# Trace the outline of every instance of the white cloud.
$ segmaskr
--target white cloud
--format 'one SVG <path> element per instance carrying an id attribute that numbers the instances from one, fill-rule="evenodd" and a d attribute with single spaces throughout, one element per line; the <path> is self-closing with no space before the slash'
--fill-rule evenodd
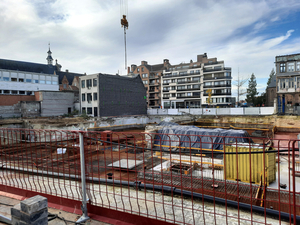
<path id="1" fill-rule="evenodd" d="M 219 1 L 215 0 L 205 1 L 158 0 L 156 1 L 129 1 L 128 12 L 129 28 L 127 32 L 128 64 L 139 64 L 141 60 L 146 60 L 151 64 L 161 63 L 165 57 L 173 64 L 196 59 L 196 55 L 206 52 L 209 57 L 216 57 L 220 60 L 224 60 L 227 66 L 232 66 L 234 79 L 236 77 L 238 68 L 242 76 L 249 76 L 253 71 L 258 79 L 268 76 L 274 64 L 275 55 L 300 52 L 300 46 L 294 44 L 299 37 L 292 30 L 274 34 L 267 32 L 268 27 L 300 9 L 300 3 L 296 0 L 291 0 L 288 5 L 284 0 L 247 1 L 229 0 Z M 46 63 L 47 44 L 50 40 L 54 59 L 58 59 L 63 68 L 74 72 L 91 73 L 101 72 L 115 74 L 118 70 L 124 72 L 124 43 L 123 30 L 120 24 L 121 15 L 119 1 L 75 0 L 70 1 L 66 0 L 1 0 L 0 5 L 0 43 L 1 47 L 0 58 Z M 262 36 L 260 31 L 266 31 Z"/>

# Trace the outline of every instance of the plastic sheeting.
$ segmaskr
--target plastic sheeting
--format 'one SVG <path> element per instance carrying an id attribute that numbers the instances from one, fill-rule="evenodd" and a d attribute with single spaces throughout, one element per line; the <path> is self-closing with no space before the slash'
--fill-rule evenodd
<path id="1" fill-rule="evenodd" d="M 158 126 L 163 126 L 163 128 L 159 130 L 155 138 L 155 146 L 161 146 L 164 148 L 168 148 L 176 149 L 180 147 L 187 149 L 191 148 L 198 149 L 223 150 L 223 144 L 238 143 L 238 142 L 245 143 L 253 143 L 247 131 L 241 130 L 229 130 L 217 128 L 218 129 L 213 129 L 199 128 L 195 126 L 183 126 L 175 123 L 162 121 L 164 122 L 159 123 Z"/>

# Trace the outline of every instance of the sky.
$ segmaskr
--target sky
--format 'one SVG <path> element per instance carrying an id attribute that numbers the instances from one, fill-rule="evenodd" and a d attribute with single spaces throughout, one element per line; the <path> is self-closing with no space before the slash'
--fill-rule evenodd
<path id="1" fill-rule="evenodd" d="M 7 59 L 40 63 L 46 63 L 48 44 L 50 43 L 53 58 L 57 59 L 63 70 L 67 69 L 71 72 L 94 74 L 92 73 L 125 74 L 124 43 L 124 31 L 120 23 L 121 15 L 126 12 L 129 24 L 127 32 L 127 49 L 128 67 L 132 64 L 140 65 L 143 60 L 151 64 L 160 64 L 165 59 L 169 59 L 171 64 L 178 64 L 182 62 L 196 61 L 197 55 L 207 53 L 209 58 L 215 57 L 225 62 L 225 67 L 232 67 L 233 87 L 233 95 L 236 96 L 236 88 L 235 84 L 237 79 L 248 79 L 253 72 L 257 80 L 257 88 L 260 94 L 265 91 L 267 81 L 270 73 L 274 66 L 275 56 L 280 55 L 300 53 L 300 0 L 150 0 L 40 0 L 0 0 L 0 58 Z M 248 88 L 246 82 L 244 89 Z"/>

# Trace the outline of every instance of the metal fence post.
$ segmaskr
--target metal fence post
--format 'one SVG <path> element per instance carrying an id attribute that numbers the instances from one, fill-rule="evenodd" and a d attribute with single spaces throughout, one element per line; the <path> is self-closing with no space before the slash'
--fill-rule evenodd
<path id="1" fill-rule="evenodd" d="M 79 132 L 79 136 L 80 152 L 80 161 L 81 173 L 82 191 L 82 211 L 83 215 L 75 222 L 78 223 L 82 223 L 91 218 L 88 217 L 87 206 L 86 189 L 86 185 L 85 168 L 85 164 L 84 151 L 84 147 L 83 136 L 82 132 Z"/>

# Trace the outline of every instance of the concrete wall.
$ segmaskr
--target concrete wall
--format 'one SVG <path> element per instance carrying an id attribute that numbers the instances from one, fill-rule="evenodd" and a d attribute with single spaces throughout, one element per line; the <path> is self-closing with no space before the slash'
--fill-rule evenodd
<path id="1" fill-rule="evenodd" d="M 0 106 L 0 118 L 4 118 L 21 117 L 33 117 L 40 116 L 40 102 L 33 101 L 25 102 L 27 101 L 23 101 L 21 102 L 17 102 L 19 103 L 9 106 Z"/>
<path id="2" fill-rule="evenodd" d="M 148 109 L 148 115 L 182 115 L 186 114 L 199 115 L 271 115 L 275 113 L 275 107 L 248 107 L 250 108 L 244 107 L 246 108 L 200 108 L 180 109 Z"/>
<path id="3" fill-rule="evenodd" d="M 44 91 L 38 93 L 40 101 L 41 101 L 41 115 L 42 117 L 53 116 L 57 116 L 65 114 L 68 114 L 68 108 L 71 108 L 71 111 L 75 110 L 74 109 L 74 93 L 72 92 L 48 92 Z"/>

